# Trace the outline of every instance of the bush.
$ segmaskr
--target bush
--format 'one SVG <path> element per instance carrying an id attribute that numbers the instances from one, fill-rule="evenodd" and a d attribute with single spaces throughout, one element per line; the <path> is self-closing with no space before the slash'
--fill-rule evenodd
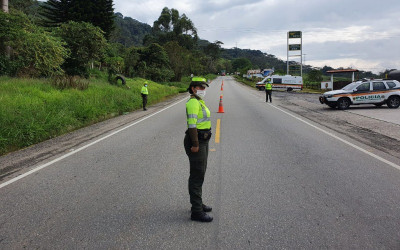
<path id="1" fill-rule="evenodd" d="M 89 81 L 78 76 L 69 76 L 65 75 L 63 76 L 57 76 L 52 78 L 51 81 L 51 85 L 58 89 L 69 89 L 71 88 L 81 90 L 85 90 L 87 89 L 89 85 Z"/>
<path id="2" fill-rule="evenodd" d="M 62 25 L 57 29 L 56 34 L 62 38 L 66 43 L 66 47 L 71 51 L 70 55 L 62 66 L 68 75 L 77 75 L 87 77 L 89 76 L 89 63 L 101 59 L 104 50 L 107 44 L 103 34 L 104 32 L 98 27 L 96 27 L 89 23 L 81 22 L 75 22 L 71 21 Z"/>
<path id="3" fill-rule="evenodd" d="M 44 31 L 43 29 L 32 24 L 25 14 L 19 12 L 15 12 L 8 14 L 0 12 L 0 39 L 3 43 L 3 46 L 9 46 L 12 48 L 10 57 L 9 58 L 2 56 L 0 58 L 0 70 L 1 74 L 28 76 L 45 76 L 62 73 L 61 67 L 60 66 L 68 55 L 68 50 L 65 49 L 61 40 Z"/>

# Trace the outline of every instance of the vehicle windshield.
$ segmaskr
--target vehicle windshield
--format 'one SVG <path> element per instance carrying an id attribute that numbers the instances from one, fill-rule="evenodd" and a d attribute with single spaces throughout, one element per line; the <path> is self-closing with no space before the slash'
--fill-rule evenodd
<path id="1" fill-rule="evenodd" d="M 349 84 L 342 88 L 342 90 L 351 90 L 355 88 L 359 83 L 360 82 L 353 82 Z"/>

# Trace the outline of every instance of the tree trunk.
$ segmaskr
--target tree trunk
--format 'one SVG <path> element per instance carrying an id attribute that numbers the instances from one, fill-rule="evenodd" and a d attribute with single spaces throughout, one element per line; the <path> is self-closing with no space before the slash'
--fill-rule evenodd
<path id="1" fill-rule="evenodd" d="M 2 2 L 2 10 L 7 13 L 9 12 L 8 4 L 8 0 L 1 0 Z"/>
<path id="2" fill-rule="evenodd" d="M 1 0 L 2 4 L 2 9 L 5 13 L 9 13 L 8 0 Z M 10 57 L 11 53 L 11 47 L 2 45 L 3 44 L 0 44 L 2 48 L 3 46 L 4 48 L 5 56 Z"/>

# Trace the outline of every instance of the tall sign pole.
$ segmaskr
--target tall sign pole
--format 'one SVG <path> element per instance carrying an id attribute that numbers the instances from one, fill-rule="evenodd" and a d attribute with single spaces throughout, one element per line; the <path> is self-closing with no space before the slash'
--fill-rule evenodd
<path id="1" fill-rule="evenodd" d="M 286 75 L 289 75 L 289 33 L 291 32 L 288 32 L 287 35 L 287 71 Z"/>
<path id="2" fill-rule="evenodd" d="M 289 31 L 287 34 L 287 74 L 289 75 L 291 69 L 292 67 L 292 71 L 299 71 L 302 77 L 302 32 L 300 31 Z M 289 61 L 290 57 L 300 57 L 300 63 L 295 64 L 293 65 L 289 65 Z M 290 54 L 290 52 L 297 52 L 300 51 L 300 55 L 296 54 Z M 290 41 L 292 41 L 294 40 L 298 43 L 290 43 Z"/>

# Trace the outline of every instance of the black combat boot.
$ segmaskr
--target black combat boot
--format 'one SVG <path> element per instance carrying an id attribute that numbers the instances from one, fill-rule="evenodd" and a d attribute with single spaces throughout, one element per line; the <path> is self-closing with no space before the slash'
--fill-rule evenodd
<path id="1" fill-rule="evenodd" d="M 192 212 L 191 216 L 191 220 L 203 222 L 211 222 L 213 219 L 214 218 L 210 216 L 204 212 Z"/>
<path id="2" fill-rule="evenodd" d="M 202 207 L 204 212 L 211 212 L 212 211 L 212 207 L 208 206 L 203 204 Z"/>

